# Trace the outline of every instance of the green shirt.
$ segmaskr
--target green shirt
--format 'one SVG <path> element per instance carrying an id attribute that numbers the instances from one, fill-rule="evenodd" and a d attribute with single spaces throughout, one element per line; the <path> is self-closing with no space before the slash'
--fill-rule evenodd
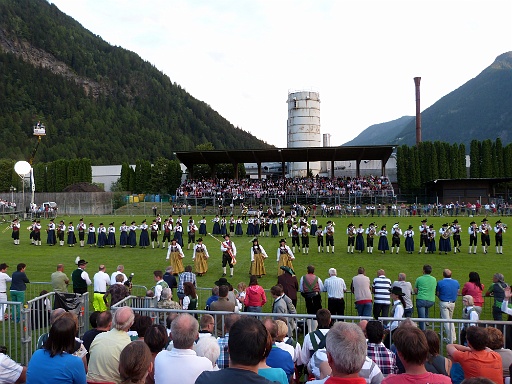
<path id="1" fill-rule="evenodd" d="M 425 300 L 435 302 L 435 295 L 437 283 L 436 278 L 428 274 L 424 274 L 416 279 L 415 286 L 418 290 L 416 300 Z"/>
<path id="2" fill-rule="evenodd" d="M 55 292 L 60 292 L 67 293 L 68 291 L 67 287 L 69 282 L 69 279 L 66 274 L 61 271 L 57 271 L 51 274 L 51 283 Z"/>

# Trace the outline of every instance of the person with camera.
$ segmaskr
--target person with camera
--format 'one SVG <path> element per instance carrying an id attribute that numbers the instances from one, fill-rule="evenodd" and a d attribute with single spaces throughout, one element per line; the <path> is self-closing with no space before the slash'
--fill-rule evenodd
<path id="1" fill-rule="evenodd" d="M 124 278 L 123 274 L 119 274 L 115 276 L 116 282 L 115 284 L 111 285 L 104 295 L 103 299 L 107 308 L 117 303 L 130 295 L 129 285 L 131 287 L 131 281 L 130 279 L 123 283 Z M 108 300 L 108 296 L 112 296 L 111 297 L 109 306 Z"/>

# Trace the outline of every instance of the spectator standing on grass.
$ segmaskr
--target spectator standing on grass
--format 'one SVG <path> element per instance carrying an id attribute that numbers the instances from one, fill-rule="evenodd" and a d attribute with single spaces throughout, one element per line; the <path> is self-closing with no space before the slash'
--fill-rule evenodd
<path id="1" fill-rule="evenodd" d="M 417 278 L 415 284 L 415 293 L 417 294 L 416 303 L 417 310 L 419 318 L 428 318 L 428 314 L 429 308 L 435 304 L 435 296 L 437 284 L 435 277 L 431 276 L 432 271 L 432 267 L 427 264 L 423 266 L 423 275 Z M 420 322 L 418 327 L 422 330 L 426 329 L 425 328 L 425 322 Z"/>
<path id="2" fill-rule="evenodd" d="M 388 317 L 389 313 L 390 304 L 390 298 L 391 280 L 385 276 L 385 272 L 382 268 L 377 271 L 377 277 L 373 279 L 372 290 L 374 294 L 373 315 L 375 319 L 382 317 Z"/>
<path id="3" fill-rule="evenodd" d="M 482 307 L 484 302 L 483 295 L 484 289 L 484 285 L 480 281 L 480 275 L 476 272 L 469 272 L 469 281 L 465 283 L 460 294 L 465 295 L 471 295 L 473 298 L 475 309 L 478 313 L 480 315 L 482 311 Z"/>
<path id="4" fill-rule="evenodd" d="M 0 301 L 4 302 L 8 301 L 6 289 L 7 289 L 7 283 L 12 281 L 11 277 L 6 273 L 7 271 L 8 266 L 6 263 L 2 263 L 1 265 L 0 263 Z M 0 307 L 0 321 L 4 321 L 5 316 L 6 316 L 5 312 L 7 308 L 7 304 L 1 304 Z"/>
<path id="5" fill-rule="evenodd" d="M 28 278 L 25 273 L 26 268 L 26 264 L 20 262 L 17 266 L 17 271 L 12 274 L 12 279 L 10 288 L 11 300 L 15 302 L 25 303 L 25 298 L 26 284 L 30 282 Z M 19 322 L 20 318 L 20 307 L 16 306 L 17 321 Z"/>
<path id="6" fill-rule="evenodd" d="M 493 276 L 493 283 L 489 287 L 486 293 L 486 296 L 494 296 L 493 310 L 492 308 L 493 319 L 497 321 L 503 321 L 502 303 L 504 302 L 505 296 L 505 291 L 508 286 L 508 284 L 504 282 L 504 278 L 503 274 L 499 273 L 495 273 Z"/>
<path id="7" fill-rule="evenodd" d="M 117 282 L 110 286 L 103 297 L 103 300 L 107 308 L 112 306 L 119 302 L 130 295 L 129 289 L 122 281 L 124 277 L 120 274 L 116 276 Z M 110 303 L 109 305 L 107 297 L 111 297 Z"/>
<path id="8" fill-rule="evenodd" d="M 398 280 L 393 282 L 392 287 L 397 287 L 401 288 L 403 294 L 403 298 L 405 302 L 404 313 L 404 317 L 412 317 L 413 313 L 413 303 L 412 298 L 413 290 L 412 286 L 410 282 L 406 281 L 406 273 L 398 273 Z"/>
<path id="9" fill-rule="evenodd" d="M 358 314 L 358 316 L 363 316 L 367 317 L 371 316 L 372 308 L 372 299 L 370 279 L 365 274 L 365 267 L 358 267 L 358 275 L 354 276 L 352 280 L 351 287 L 351 291 L 354 295 L 355 306 Z"/>
<path id="10" fill-rule="evenodd" d="M 92 284 L 88 274 L 85 270 L 87 266 L 88 262 L 84 260 L 77 257 L 76 264 L 77 262 L 77 269 L 74 270 L 72 274 L 73 290 L 74 293 L 83 294 L 87 292 L 88 286 Z"/>
<path id="11" fill-rule="evenodd" d="M 124 272 L 124 265 L 118 265 L 116 271 L 114 271 L 111 275 L 110 279 L 111 285 L 113 285 L 117 282 L 116 277 L 118 275 L 122 275 L 123 277 L 122 283 L 126 282 L 128 279 L 125 273 Z"/>
<path id="12" fill-rule="evenodd" d="M 51 283 L 54 291 L 56 292 L 63 293 L 67 293 L 68 291 L 68 285 L 70 281 L 68 277 L 64 272 L 64 265 L 62 264 L 58 264 L 57 267 L 56 271 L 52 273 L 51 278 Z"/>

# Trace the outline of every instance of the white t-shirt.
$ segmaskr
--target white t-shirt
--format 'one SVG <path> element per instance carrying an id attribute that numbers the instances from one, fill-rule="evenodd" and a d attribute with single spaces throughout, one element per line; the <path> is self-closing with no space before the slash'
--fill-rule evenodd
<path id="1" fill-rule="evenodd" d="M 108 274 L 102 271 L 98 271 L 94 276 L 94 291 L 96 292 L 105 293 L 107 289 L 107 286 L 111 285 L 110 284 L 110 278 Z"/>
<path id="2" fill-rule="evenodd" d="M 0 353 L 0 383 L 15 383 L 18 379 L 22 373 L 23 367 L 19 364 L 14 361 L 4 354 Z"/>
<path id="3" fill-rule="evenodd" d="M 110 280 L 110 284 L 113 285 L 117 282 L 116 280 L 116 276 L 120 274 L 123 275 L 123 283 L 127 281 L 127 277 L 124 273 L 119 271 L 116 271 L 112 273 Z"/>

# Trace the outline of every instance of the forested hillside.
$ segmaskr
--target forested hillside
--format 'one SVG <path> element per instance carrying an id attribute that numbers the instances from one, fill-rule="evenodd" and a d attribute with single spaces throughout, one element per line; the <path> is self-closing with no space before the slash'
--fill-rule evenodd
<path id="1" fill-rule="evenodd" d="M 0 0 L 0 156 L 15 159 L 27 159 L 36 143 L 32 135 L 32 125 L 40 119 L 47 126 L 47 135 L 43 140 L 37 154 L 37 161 L 52 161 L 63 158 L 90 158 L 94 165 L 133 162 L 137 159 L 153 161 L 160 156 L 171 158 L 176 150 L 193 150 L 197 144 L 211 142 L 216 149 L 235 149 L 266 148 L 267 144 L 239 128 L 235 127 L 205 103 L 194 98 L 175 82 L 134 53 L 119 47 L 113 47 L 44 0 Z"/>

